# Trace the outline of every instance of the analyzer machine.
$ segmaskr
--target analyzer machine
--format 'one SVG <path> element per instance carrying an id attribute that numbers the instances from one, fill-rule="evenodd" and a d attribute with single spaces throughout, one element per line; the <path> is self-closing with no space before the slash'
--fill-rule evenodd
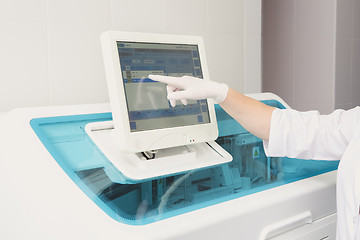
<path id="1" fill-rule="evenodd" d="M 209 99 L 190 101 L 185 106 L 180 103 L 174 108 L 166 98 L 166 89 L 164 84 L 152 81 L 147 76 L 151 74 L 174 76 L 189 75 L 205 79 L 209 78 L 202 39 L 198 37 L 114 32 L 107 32 L 102 35 L 103 51 L 111 104 L 98 104 L 16 109 L 0 117 L 2 132 L 0 136 L 2 174 L 0 174 L 2 195 L 0 217 L 3 227 L 0 233 L 0 239 L 217 239 L 333 239 L 335 235 L 336 214 L 335 189 L 337 161 L 322 161 L 267 157 L 260 139 L 251 134 Z M 274 94 L 264 93 L 250 96 L 276 108 L 290 108 L 285 102 Z"/>

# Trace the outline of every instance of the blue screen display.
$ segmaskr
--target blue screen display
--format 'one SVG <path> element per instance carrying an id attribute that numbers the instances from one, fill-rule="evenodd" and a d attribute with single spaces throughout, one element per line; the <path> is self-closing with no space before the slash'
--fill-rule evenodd
<path id="1" fill-rule="evenodd" d="M 151 43 L 128 42 L 119 41 L 117 44 L 123 83 L 126 97 L 131 132 L 192 125 L 201 124 L 210 122 L 207 100 L 189 100 L 187 106 L 178 103 L 176 107 L 171 107 L 170 103 L 167 99 L 166 85 L 162 83 L 156 82 L 148 78 L 149 74 L 172 76 L 180 77 L 185 75 L 199 78 L 203 78 L 198 45 Z"/>

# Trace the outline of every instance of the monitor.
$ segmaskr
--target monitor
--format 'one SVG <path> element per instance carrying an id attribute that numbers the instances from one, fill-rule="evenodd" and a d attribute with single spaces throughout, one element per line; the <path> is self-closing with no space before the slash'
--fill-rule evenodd
<path id="1" fill-rule="evenodd" d="M 112 114 L 116 136 L 120 147 L 124 150 L 132 152 L 141 152 L 199 143 L 215 140 L 218 135 L 214 106 L 210 99 L 190 100 L 187 105 L 178 104 L 173 108 L 167 98 L 166 85 L 149 79 L 148 75 L 153 74 L 171 76 L 182 76 L 187 75 L 205 79 L 209 78 L 203 41 L 201 37 L 157 34 L 120 32 L 110 31 L 102 34 L 101 39 Z"/>

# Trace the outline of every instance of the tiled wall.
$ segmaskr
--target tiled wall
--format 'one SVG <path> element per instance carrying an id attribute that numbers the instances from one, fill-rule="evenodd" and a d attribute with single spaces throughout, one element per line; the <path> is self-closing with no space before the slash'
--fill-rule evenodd
<path id="1" fill-rule="evenodd" d="M 226 82 L 239 91 L 259 92 L 261 88 L 260 48 L 261 44 L 261 0 L 184 0 L 180 1 L 170 0 L 56 0 L 0 0 L 0 113 L 18 107 L 108 102 L 108 96 L 98 34 L 107 30 L 117 30 L 179 34 L 202 35 L 205 41 L 210 75 L 213 80 Z M 250 46 L 244 51 L 244 43 Z"/>
<path id="2" fill-rule="evenodd" d="M 274 92 L 284 99 L 289 105 L 295 109 L 302 110 L 310 110 L 314 109 L 318 110 L 322 113 L 328 113 L 332 111 L 334 107 L 335 59 L 335 40 L 336 0 L 273 0 L 269 1 L 263 1 L 263 91 Z"/>
<path id="3" fill-rule="evenodd" d="M 315 109 L 325 114 L 331 112 L 337 108 L 348 109 L 360 104 L 360 2 L 356 0 L 272 0 L 263 2 L 263 90 L 277 93 L 294 108 L 300 110 L 308 110 Z"/>
<path id="4" fill-rule="evenodd" d="M 335 93 L 335 108 L 339 108 L 348 109 L 360 105 L 360 1 L 356 0 L 338 0 L 337 5 L 337 27 L 336 58 L 336 70 Z"/>

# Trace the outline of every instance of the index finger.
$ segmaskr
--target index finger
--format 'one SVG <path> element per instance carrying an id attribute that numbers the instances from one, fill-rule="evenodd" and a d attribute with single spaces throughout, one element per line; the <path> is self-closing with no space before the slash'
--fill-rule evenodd
<path id="1" fill-rule="evenodd" d="M 158 75 L 150 75 L 152 74 L 148 75 L 149 78 L 155 81 L 157 81 L 173 86 L 177 88 L 182 88 L 183 86 L 179 80 L 179 77 L 166 76 Z"/>

